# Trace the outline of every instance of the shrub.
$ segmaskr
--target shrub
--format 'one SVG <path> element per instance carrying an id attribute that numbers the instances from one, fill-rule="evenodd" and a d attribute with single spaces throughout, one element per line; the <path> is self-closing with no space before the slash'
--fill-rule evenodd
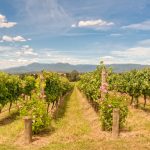
<path id="1" fill-rule="evenodd" d="M 33 95 L 31 99 L 32 100 L 27 101 L 21 109 L 20 112 L 21 116 L 31 116 L 32 118 L 32 130 L 34 134 L 36 134 L 40 132 L 42 130 L 49 126 L 50 122 L 50 118 L 47 113 L 46 104 L 44 101 L 44 100 L 39 99 L 38 96 L 34 95 Z"/>
<path id="2" fill-rule="evenodd" d="M 120 112 L 120 116 L 119 123 L 120 129 L 123 128 L 124 124 L 125 123 L 128 112 L 127 101 L 126 97 L 122 96 L 119 96 L 115 94 L 116 95 L 108 95 L 105 100 L 101 103 L 100 108 L 100 116 L 102 124 L 102 128 L 105 130 L 109 131 L 112 130 L 112 125 L 113 119 L 112 115 L 113 111 L 113 108 L 119 108 Z"/>

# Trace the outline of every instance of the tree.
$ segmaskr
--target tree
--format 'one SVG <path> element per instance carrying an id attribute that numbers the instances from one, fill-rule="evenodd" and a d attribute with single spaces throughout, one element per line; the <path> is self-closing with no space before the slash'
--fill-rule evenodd
<path id="1" fill-rule="evenodd" d="M 69 80 L 69 81 L 74 82 L 79 80 L 79 72 L 75 70 L 74 69 L 71 73 L 67 73 L 66 75 Z"/>

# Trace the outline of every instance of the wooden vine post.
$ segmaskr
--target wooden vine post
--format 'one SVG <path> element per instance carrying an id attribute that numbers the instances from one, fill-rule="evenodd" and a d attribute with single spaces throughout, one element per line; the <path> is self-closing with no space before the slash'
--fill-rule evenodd
<path id="1" fill-rule="evenodd" d="M 113 110 L 113 118 L 112 131 L 112 136 L 114 139 L 118 138 L 119 134 L 119 117 L 120 113 L 119 115 L 119 110 L 120 109 L 116 108 L 114 109 Z"/>
<path id="2" fill-rule="evenodd" d="M 106 69 L 102 61 L 101 64 L 101 68 L 102 66 L 101 75 L 101 82 L 100 91 L 101 97 L 100 102 L 103 102 L 105 100 L 106 96 L 107 93 L 108 95 L 108 87 L 107 78 L 107 74 Z M 102 124 L 101 129 L 102 130 L 104 131 L 105 129 L 105 124 Z"/>
<path id="3" fill-rule="evenodd" d="M 32 118 L 27 116 L 24 118 L 24 138 L 25 144 L 30 144 L 32 141 Z"/>
<path id="4" fill-rule="evenodd" d="M 108 92 L 108 87 L 107 78 L 107 74 L 106 69 L 102 61 L 101 63 L 102 67 L 101 78 L 101 85 L 100 89 L 101 93 L 101 100 L 104 100 L 106 95 Z"/>

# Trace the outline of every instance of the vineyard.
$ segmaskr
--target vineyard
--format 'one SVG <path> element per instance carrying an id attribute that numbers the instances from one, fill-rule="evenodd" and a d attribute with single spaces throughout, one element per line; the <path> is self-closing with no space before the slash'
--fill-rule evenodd
<path id="1" fill-rule="evenodd" d="M 0 149 L 4 150 L 35 149 L 47 150 L 50 149 L 58 150 L 83 149 L 96 150 L 100 147 L 103 149 L 128 149 L 126 148 L 134 149 L 134 147 L 141 149 L 148 149 L 150 142 L 149 136 L 150 130 L 150 120 L 149 116 L 150 108 L 150 69 L 146 68 L 141 70 L 134 70 L 122 73 L 114 73 L 111 68 L 107 68 L 102 64 L 97 67 L 96 71 L 81 74 L 77 82 L 70 82 L 64 74 L 49 72 L 44 71 L 38 74 L 16 75 L 12 75 L 1 72 L 0 75 Z M 32 134 L 33 132 L 32 142 L 29 144 L 24 143 L 24 118 L 28 116 L 32 119 Z M 114 139 L 112 137 L 111 132 L 113 129 L 113 112 L 116 107 L 119 111 L 119 137 Z"/>
<path id="2" fill-rule="evenodd" d="M 110 68 L 107 73 L 108 73 L 108 76 L 107 81 L 109 85 L 109 91 L 112 91 L 117 92 L 122 94 L 126 94 L 130 96 L 131 98 L 131 103 L 130 101 L 131 106 L 133 104 L 137 106 L 138 108 L 139 104 L 139 99 L 141 96 L 144 97 L 144 108 L 146 105 L 147 99 L 150 95 L 150 69 L 148 68 L 141 70 L 134 70 L 129 72 L 121 73 L 113 73 Z M 100 96 L 101 75 L 100 72 L 102 72 L 102 68 L 96 68 L 98 69 L 93 72 L 87 73 L 81 76 L 81 79 L 79 83 L 79 87 L 85 94 L 89 100 L 97 102 L 100 98 L 101 94 Z"/>
<path id="3" fill-rule="evenodd" d="M 62 98 L 67 92 L 71 91 L 72 87 L 72 86 L 66 78 L 62 77 L 55 73 L 42 72 L 44 73 L 38 75 L 37 77 L 33 76 L 27 75 L 21 78 L 21 77 L 14 75 L 9 75 L 5 73 L 1 73 L 0 76 L 1 83 L 0 86 L 1 91 L 0 92 L 0 111 L 2 112 L 3 108 L 8 104 L 9 104 L 9 113 L 10 113 L 12 105 L 15 104 L 21 116 L 30 116 L 33 118 L 32 127 L 33 133 L 37 133 L 39 132 L 50 124 L 50 116 L 48 115 L 49 111 L 49 107 L 51 103 L 52 104 L 52 108 L 57 107 L 59 102 Z"/>
<path id="4" fill-rule="evenodd" d="M 100 112 L 100 117 L 102 125 L 102 130 L 112 130 L 113 118 L 112 114 L 114 108 L 119 108 L 120 110 L 120 117 L 119 121 L 120 121 L 119 125 L 120 129 L 124 127 L 125 121 L 128 114 L 128 105 L 130 102 L 130 105 L 137 108 L 140 107 L 144 109 L 144 111 L 147 103 L 147 100 L 150 96 L 150 69 L 146 68 L 142 70 L 134 70 L 129 72 L 121 73 L 113 73 L 111 69 L 107 69 L 107 72 L 104 72 L 108 79 L 104 79 L 105 81 L 101 78 L 102 74 L 101 74 L 106 68 L 104 67 L 102 63 L 94 72 L 87 73 L 81 76 L 81 78 L 78 84 L 79 89 L 87 96 L 87 98 L 95 109 L 96 111 Z M 143 106 L 139 105 L 139 100 L 142 96 L 143 98 Z M 105 97 L 103 99 L 103 97 L 104 92 L 105 93 Z"/>

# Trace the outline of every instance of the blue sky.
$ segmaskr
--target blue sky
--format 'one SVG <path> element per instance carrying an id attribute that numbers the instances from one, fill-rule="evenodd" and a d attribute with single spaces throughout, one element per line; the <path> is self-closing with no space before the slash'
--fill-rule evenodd
<path id="1" fill-rule="evenodd" d="M 104 60 L 106 64 L 119 63 L 127 63 L 150 64 L 150 0 L 73 0 L 0 0 L 0 69 L 5 68 L 29 64 L 34 62 L 45 63 L 55 63 L 59 62 L 75 64 L 98 64 L 100 60 Z"/>

